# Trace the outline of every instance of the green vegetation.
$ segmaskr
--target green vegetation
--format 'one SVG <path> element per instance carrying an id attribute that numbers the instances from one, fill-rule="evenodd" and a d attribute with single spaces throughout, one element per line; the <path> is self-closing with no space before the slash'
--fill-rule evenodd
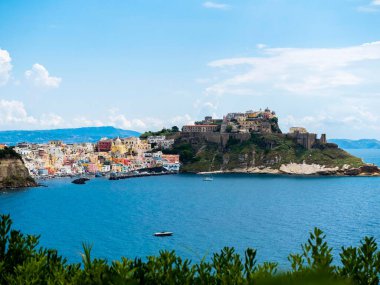
<path id="1" fill-rule="evenodd" d="M 22 187 L 35 186 L 36 184 L 35 180 L 32 177 L 28 176 L 25 177 L 21 176 L 12 175 L 4 178 L 1 182 L 1 187 L 4 188 L 17 188 Z"/>
<path id="2" fill-rule="evenodd" d="M 11 228 L 12 222 L 8 215 L 2 215 L 0 219 L 0 284 L 343 284 L 374 285 L 379 283 L 380 269 L 380 254 L 376 242 L 373 238 L 365 237 L 358 247 L 342 247 L 340 254 L 340 262 L 338 266 L 333 262 L 332 249 L 325 241 L 325 236 L 321 230 L 315 228 L 307 242 L 301 246 L 301 253 L 290 254 L 288 258 L 290 265 L 288 271 L 280 271 L 276 262 L 257 263 L 257 251 L 248 247 L 243 256 L 235 252 L 234 248 L 225 247 L 218 253 L 214 253 L 209 261 L 202 259 L 199 263 L 195 264 L 176 255 L 174 251 L 160 251 L 159 256 L 150 256 L 145 260 L 138 258 L 133 260 L 122 257 L 120 261 L 114 261 L 110 263 L 103 259 L 91 258 L 91 245 L 83 244 L 82 262 L 77 264 L 69 264 L 56 250 L 39 247 L 39 236 L 27 235 Z"/>
<path id="3" fill-rule="evenodd" d="M 177 132 L 179 132 L 179 128 L 176 126 L 174 126 L 170 129 L 163 128 L 162 130 L 155 132 L 149 131 L 142 134 L 140 136 L 141 139 L 145 139 L 150 136 L 164 136 L 171 135 Z"/>
<path id="4" fill-rule="evenodd" d="M 333 144 L 319 145 L 309 150 L 294 142 L 293 140 L 277 134 L 251 134 L 250 140 L 242 142 L 231 138 L 223 149 L 218 144 L 202 141 L 192 145 L 186 143 L 186 157 L 184 160 L 182 149 L 183 144 L 180 140 L 176 142 L 171 153 L 179 153 L 183 164 L 182 171 L 187 172 L 195 172 L 219 170 L 228 170 L 245 168 L 250 167 L 269 167 L 277 170 L 282 164 L 295 163 L 319 164 L 329 167 L 341 167 L 346 164 L 355 167 L 359 167 L 363 165 L 362 160 L 349 154 L 343 150 L 338 148 Z"/>
<path id="5" fill-rule="evenodd" d="M 10 147 L 5 147 L 5 148 L 0 150 L 0 159 L 9 159 L 14 158 L 21 159 L 21 155 L 20 155 L 14 151 L 14 149 Z"/>

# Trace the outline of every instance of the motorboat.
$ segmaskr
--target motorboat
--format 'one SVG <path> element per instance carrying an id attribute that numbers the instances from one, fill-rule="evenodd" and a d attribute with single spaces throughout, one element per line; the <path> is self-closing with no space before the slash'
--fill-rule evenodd
<path id="1" fill-rule="evenodd" d="M 213 178 L 211 177 L 205 177 L 204 176 L 203 181 L 213 181 Z"/>
<path id="2" fill-rule="evenodd" d="M 154 236 L 158 237 L 162 237 L 171 236 L 173 235 L 173 232 L 158 232 L 154 233 Z"/>

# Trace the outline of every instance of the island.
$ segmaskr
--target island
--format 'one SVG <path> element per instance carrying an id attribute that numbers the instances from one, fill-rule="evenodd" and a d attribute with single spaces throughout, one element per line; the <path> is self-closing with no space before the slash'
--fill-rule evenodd
<path id="1" fill-rule="evenodd" d="M 237 113 L 229 113 L 220 118 L 206 117 L 189 125 L 184 125 L 181 129 L 175 126 L 157 131 L 148 131 L 137 137 L 132 134 L 126 137 L 101 138 L 96 142 L 69 143 L 58 140 L 52 140 L 47 143 L 20 142 L 15 145 L 13 156 L 18 159 L 17 164 L 22 169 L 21 176 L 27 178 L 24 166 L 28 169 L 30 176 L 36 179 L 42 179 L 56 177 L 104 177 L 115 180 L 146 176 L 182 173 L 243 173 L 266 174 L 307 175 L 376 176 L 380 176 L 380 169 L 375 165 L 367 164 L 360 159 L 339 148 L 337 144 L 328 142 L 326 134 L 311 133 L 302 127 L 292 127 L 285 133 L 279 128 L 279 119 L 276 113 L 267 108 Z M 14 185 L 15 181 L 23 181 L 18 178 L 8 185 Z M 111 137 L 115 134 L 110 132 Z"/>
<path id="2" fill-rule="evenodd" d="M 326 134 L 319 135 L 308 132 L 304 127 L 291 127 L 288 133 L 283 133 L 279 127 L 277 114 L 266 107 L 266 110 L 250 111 L 242 113 L 229 113 L 221 119 L 215 119 L 210 116 L 205 117 L 204 120 L 196 122 L 192 125 L 183 126 L 182 131 L 166 134 L 168 138 L 174 139 L 174 143 L 171 148 L 163 151 L 168 154 L 179 154 L 181 162 L 181 172 L 198 173 L 243 173 L 266 174 L 313 175 L 380 176 L 380 169 L 375 165 L 365 163 L 360 159 L 339 148 L 337 144 L 327 142 Z"/>
<path id="3" fill-rule="evenodd" d="M 30 175 L 28 170 L 25 166 L 21 156 L 17 153 L 11 148 L 5 147 L 0 147 L 0 189 L 12 188 L 16 188 L 33 187 L 38 185 Z"/>

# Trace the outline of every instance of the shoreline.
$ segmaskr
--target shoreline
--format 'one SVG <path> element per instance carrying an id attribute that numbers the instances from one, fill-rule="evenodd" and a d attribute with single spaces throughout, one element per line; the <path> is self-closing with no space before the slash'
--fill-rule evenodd
<path id="1" fill-rule="evenodd" d="M 344 167 L 340 169 L 336 167 L 334 168 L 327 168 L 323 166 L 317 165 L 297 164 L 293 164 L 292 167 L 282 165 L 279 169 L 265 168 L 261 168 L 255 167 L 244 169 L 240 168 L 236 168 L 231 170 L 222 170 L 199 172 L 188 172 L 203 175 L 231 174 L 243 174 L 266 175 L 272 175 L 274 176 L 279 175 L 283 176 L 318 177 L 380 177 L 380 170 L 377 166 L 368 164 L 362 166 L 358 168 L 348 168 Z"/>
<path id="2" fill-rule="evenodd" d="M 206 175 L 222 175 L 241 174 L 248 175 L 267 176 L 271 176 L 292 177 L 308 177 L 312 178 L 319 177 L 327 177 L 325 178 L 332 177 L 380 177 L 380 174 L 361 174 L 357 175 L 339 174 L 328 174 L 330 175 L 314 173 L 312 174 L 299 174 L 301 173 L 295 174 L 279 172 L 278 173 L 268 172 L 258 172 L 236 171 L 220 171 L 198 172 L 191 172 L 187 171 L 189 172 L 182 172 L 179 174 L 185 174 Z"/>

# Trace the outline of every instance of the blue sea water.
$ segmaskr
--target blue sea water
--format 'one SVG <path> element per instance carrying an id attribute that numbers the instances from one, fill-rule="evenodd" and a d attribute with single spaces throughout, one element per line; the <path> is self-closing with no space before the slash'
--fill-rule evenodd
<path id="1" fill-rule="evenodd" d="M 278 261 L 282 267 L 289 266 L 287 259 L 288 253 L 300 251 L 300 244 L 307 240 L 309 232 L 316 226 L 325 231 L 329 244 L 334 247 L 336 257 L 341 246 L 357 245 L 362 237 L 369 235 L 380 240 L 380 177 L 302 177 L 239 175 L 216 175 L 213 182 L 206 182 L 198 175 L 174 175 L 167 176 L 136 178 L 127 180 L 111 181 L 101 178 L 93 179 L 85 185 L 73 185 L 70 179 L 57 179 L 43 182 L 49 187 L 43 187 L 0 193 L 0 213 L 11 213 L 15 227 L 26 233 L 41 234 L 41 245 L 55 248 L 72 262 L 81 261 L 82 242 L 92 242 L 94 256 L 106 258 L 110 261 L 125 256 L 132 258 L 158 254 L 160 249 L 175 249 L 180 255 L 190 258 L 195 262 L 226 246 L 233 246 L 240 252 L 249 247 L 257 248 L 259 261 Z M 380 150 L 353 150 L 354 154 L 364 158 L 368 162 L 380 164 Z M 174 231 L 174 236 L 166 238 L 155 238 L 152 233 L 163 230 Z"/>

